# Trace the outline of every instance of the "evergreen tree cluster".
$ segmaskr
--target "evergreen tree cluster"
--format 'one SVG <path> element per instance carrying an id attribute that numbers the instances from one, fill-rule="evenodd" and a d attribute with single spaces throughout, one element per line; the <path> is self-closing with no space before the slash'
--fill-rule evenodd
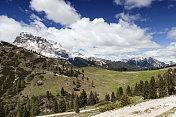
<path id="1" fill-rule="evenodd" d="M 124 101 L 122 100 L 126 100 L 127 102 L 127 96 L 131 96 L 129 97 L 136 96 L 143 96 L 145 100 L 146 99 L 154 99 L 167 96 L 167 95 L 171 95 L 176 93 L 175 87 L 176 85 L 176 68 L 174 69 L 169 69 L 161 76 L 159 73 L 158 78 L 151 77 L 150 81 L 145 81 L 140 80 L 140 82 L 135 84 L 134 90 L 128 85 L 126 89 L 126 92 L 124 92 L 122 87 L 120 87 L 117 89 L 116 96 L 114 92 L 111 93 L 111 96 L 108 94 L 105 95 L 105 99 L 103 100 L 107 101 L 116 102 L 114 101 L 118 100 L 122 102 Z M 125 103 L 124 105 L 126 105 Z"/>
<path id="2" fill-rule="evenodd" d="M 140 81 L 139 85 L 137 82 L 134 89 L 133 95 L 136 96 L 142 95 L 144 98 L 145 99 L 154 99 L 167 96 L 167 95 L 171 95 L 176 93 L 175 87 L 176 85 L 176 69 L 168 69 L 163 75 L 163 76 L 159 74 L 158 73 L 158 78 L 151 77 L 150 81 L 145 81 L 145 83 L 142 81 Z"/>

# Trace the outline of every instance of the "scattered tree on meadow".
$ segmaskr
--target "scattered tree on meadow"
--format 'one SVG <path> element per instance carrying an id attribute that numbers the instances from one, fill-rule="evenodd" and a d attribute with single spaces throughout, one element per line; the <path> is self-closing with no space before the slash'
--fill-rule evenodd
<path id="1" fill-rule="evenodd" d="M 112 92 L 111 97 L 111 102 L 114 102 L 116 99 L 114 92 Z"/>
<path id="2" fill-rule="evenodd" d="M 137 83 L 136 82 L 134 90 L 133 95 L 138 96 L 139 94 L 139 87 Z"/>
<path id="3" fill-rule="evenodd" d="M 157 97 L 157 91 L 156 93 L 157 89 L 156 91 L 156 85 L 154 77 L 152 77 L 150 81 L 150 85 L 149 94 L 151 99 L 156 99 Z"/>
<path id="4" fill-rule="evenodd" d="M 167 90 L 167 83 L 166 82 L 160 74 L 158 78 L 159 78 L 159 97 L 163 97 L 167 95 L 168 91 Z"/>
<path id="5" fill-rule="evenodd" d="M 126 90 L 126 94 L 129 96 L 132 96 L 132 92 L 130 86 L 128 85 Z"/>
<path id="6" fill-rule="evenodd" d="M 150 87 L 148 81 L 145 81 L 144 90 L 144 94 L 143 95 L 144 99 L 149 99 L 150 97 L 150 93 L 149 95 L 150 91 Z"/>
<path id="7" fill-rule="evenodd" d="M 88 104 L 90 105 L 94 105 L 95 103 L 95 98 L 93 92 L 91 90 L 88 100 Z"/>
<path id="8" fill-rule="evenodd" d="M 116 97 L 118 100 L 122 97 L 123 93 L 123 88 L 121 87 L 118 88 L 120 89 L 117 89 Z"/>
<path id="9" fill-rule="evenodd" d="M 176 77 L 176 73 L 175 75 L 176 71 L 176 69 L 172 70 L 173 69 L 168 69 L 167 72 L 164 73 L 163 78 L 167 81 L 168 89 L 168 94 L 171 95 L 175 93 Z"/>
<path id="10" fill-rule="evenodd" d="M 61 89 L 61 96 L 65 96 L 65 91 L 63 87 Z"/>
<path id="11" fill-rule="evenodd" d="M 85 89 L 83 89 L 80 95 L 80 107 L 83 107 L 87 105 L 87 95 L 85 91 L 83 90 Z"/>
<path id="12" fill-rule="evenodd" d="M 106 94 L 105 97 L 105 101 L 110 101 L 110 97 L 109 94 Z"/>
<path id="13" fill-rule="evenodd" d="M 139 95 L 143 95 L 144 89 L 144 83 L 141 79 L 138 87 L 139 88 L 138 91 Z"/>

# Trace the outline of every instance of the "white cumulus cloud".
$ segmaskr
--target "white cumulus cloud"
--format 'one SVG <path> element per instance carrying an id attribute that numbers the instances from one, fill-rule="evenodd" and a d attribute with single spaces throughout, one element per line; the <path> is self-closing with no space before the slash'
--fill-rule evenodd
<path id="1" fill-rule="evenodd" d="M 45 12 L 46 16 L 48 19 L 53 21 L 57 23 L 59 23 L 63 25 L 68 25 L 72 24 L 80 19 L 80 16 L 76 11 L 70 4 L 71 3 L 67 3 L 63 0 L 32 0 L 30 3 L 30 7 L 34 10 L 36 10 L 38 12 L 43 12 L 41 11 Z"/>
<path id="2" fill-rule="evenodd" d="M 122 13 L 117 14 L 114 16 L 118 19 L 122 19 L 128 22 L 139 20 L 140 21 L 146 21 L 146 19 L 140 17 L 142 16 L 139 14 L 132 15 L 128 14 L 126 14 L 122 12 Z"/>
<path id="3" fill-rule="evenodd" d="M 153 1 L 162 1 L 160 0 L 115 0 L 115 3 L 118 5 L 125 5 L 123 6 L 127 9 L 139 8 L 143 7 L 147 7 L 151 5 Z"/>
<path id="4" fill-rule="evenodd" d="M 120 19 L 118 23 L 110 23 L 105 22 L 103 18 L 97 18 L 92 21 L 88 18 L 83 18 L 80 20 L 74 23 L 67 28 L 58 29 L 54 27 L 51 27 L 47 28 L 36 16 L 35 19 L 29 25 L 21 22 L 18 22 L 13 19 L 6 16 L 0 16 L 0 40 L 4 40 L 9 42 L 13 42 L 15 38 L 20 32 L 25 31 L 29 32 L 35 35 L 41 36 L 49 40 L 51 40 L 59 42 L 67 49 L 73 52 L 81 51 L 84 54 L 94 56 L 98 55 L 105 56 L 113 55 L 116 56 L 124 54 L 134 53 L 140 53 L 141 49 L 157 48 L 161 47 L 156 43 L 152 41 L 152 37 L 150 34 L 146 33 L 146 30 L 139 27 L 137 25 L 133 23 L 129 23 Z"/>
<path id="5" fill-rule="evenodd" d="M 176 39 L 176 27 L 173 27 L 168 33 L 167 38 L 174 39 Z"/>

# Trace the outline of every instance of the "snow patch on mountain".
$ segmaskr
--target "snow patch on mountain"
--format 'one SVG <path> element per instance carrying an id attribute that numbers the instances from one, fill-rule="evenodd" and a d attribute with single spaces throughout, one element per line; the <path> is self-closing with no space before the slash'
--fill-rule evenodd
<path id="1" fill-rule="evenodd" d="M 133 57 L 135 58 L 125 59 L 124 59 L 120 61 L 130 65 L 140 66 L 148 68 L 158 68 L 167 66 L 168 65 L 163 62 L 159 61 L 152 57 L 144 58 L 146 57 Z"/>
<path id="2" fill-rule="evenodd" d="M 29 50 L 35 51 L 40 54 L 47 57 L 54 58 L 62 58 L 66 59 L 72 57 L 72 53 L 69 51 L 62 47 L 60 43 L 49 40 L 44 39 L 44 38 L 38 36 L 34 36 L 31 34 L 26 32 L 22 32 L 21 34 L 20 32 L 20 35 L 16 37 L 15 42 L 14 40 L 13 44 L 19 47 L 23 47 Z"/>

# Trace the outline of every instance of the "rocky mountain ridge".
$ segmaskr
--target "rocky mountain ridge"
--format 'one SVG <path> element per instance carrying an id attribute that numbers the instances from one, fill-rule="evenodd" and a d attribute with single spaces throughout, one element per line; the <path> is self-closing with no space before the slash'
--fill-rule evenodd
<path id="1" fill-rule="evenodd" d="M 37 52 L 37 53 L 50 58 L 59 58 L 68 60 L 71 63 L 75 66 L 79 67 L 94 66 L 103 67 L 103 68 L 119 70 L 119 65 L 120 67 L 120 69 L 128 69 L 128 67 L 132 67 L 132 69 L 139 70 L 149 68 L 158 68 L 166 66 L 166 64 L 155 59 L 151 57 L 147 58 L 138 58 L 124 59 L 121 61 L 113 61 L 95 57 L 88 57 L 79 53 L 73 53 L 66 49 L 62 47 L 62 46 L 60 43 L 49 40 L 47 40 L 41 37 L 37 36 L 35 36 L 27 32 L 23 32 L 18 36 L 16 37 L 14 42 L 12 43 L 15 45 L 19 47 L 23 47 L 29 50 L 31 50 Z"/>

